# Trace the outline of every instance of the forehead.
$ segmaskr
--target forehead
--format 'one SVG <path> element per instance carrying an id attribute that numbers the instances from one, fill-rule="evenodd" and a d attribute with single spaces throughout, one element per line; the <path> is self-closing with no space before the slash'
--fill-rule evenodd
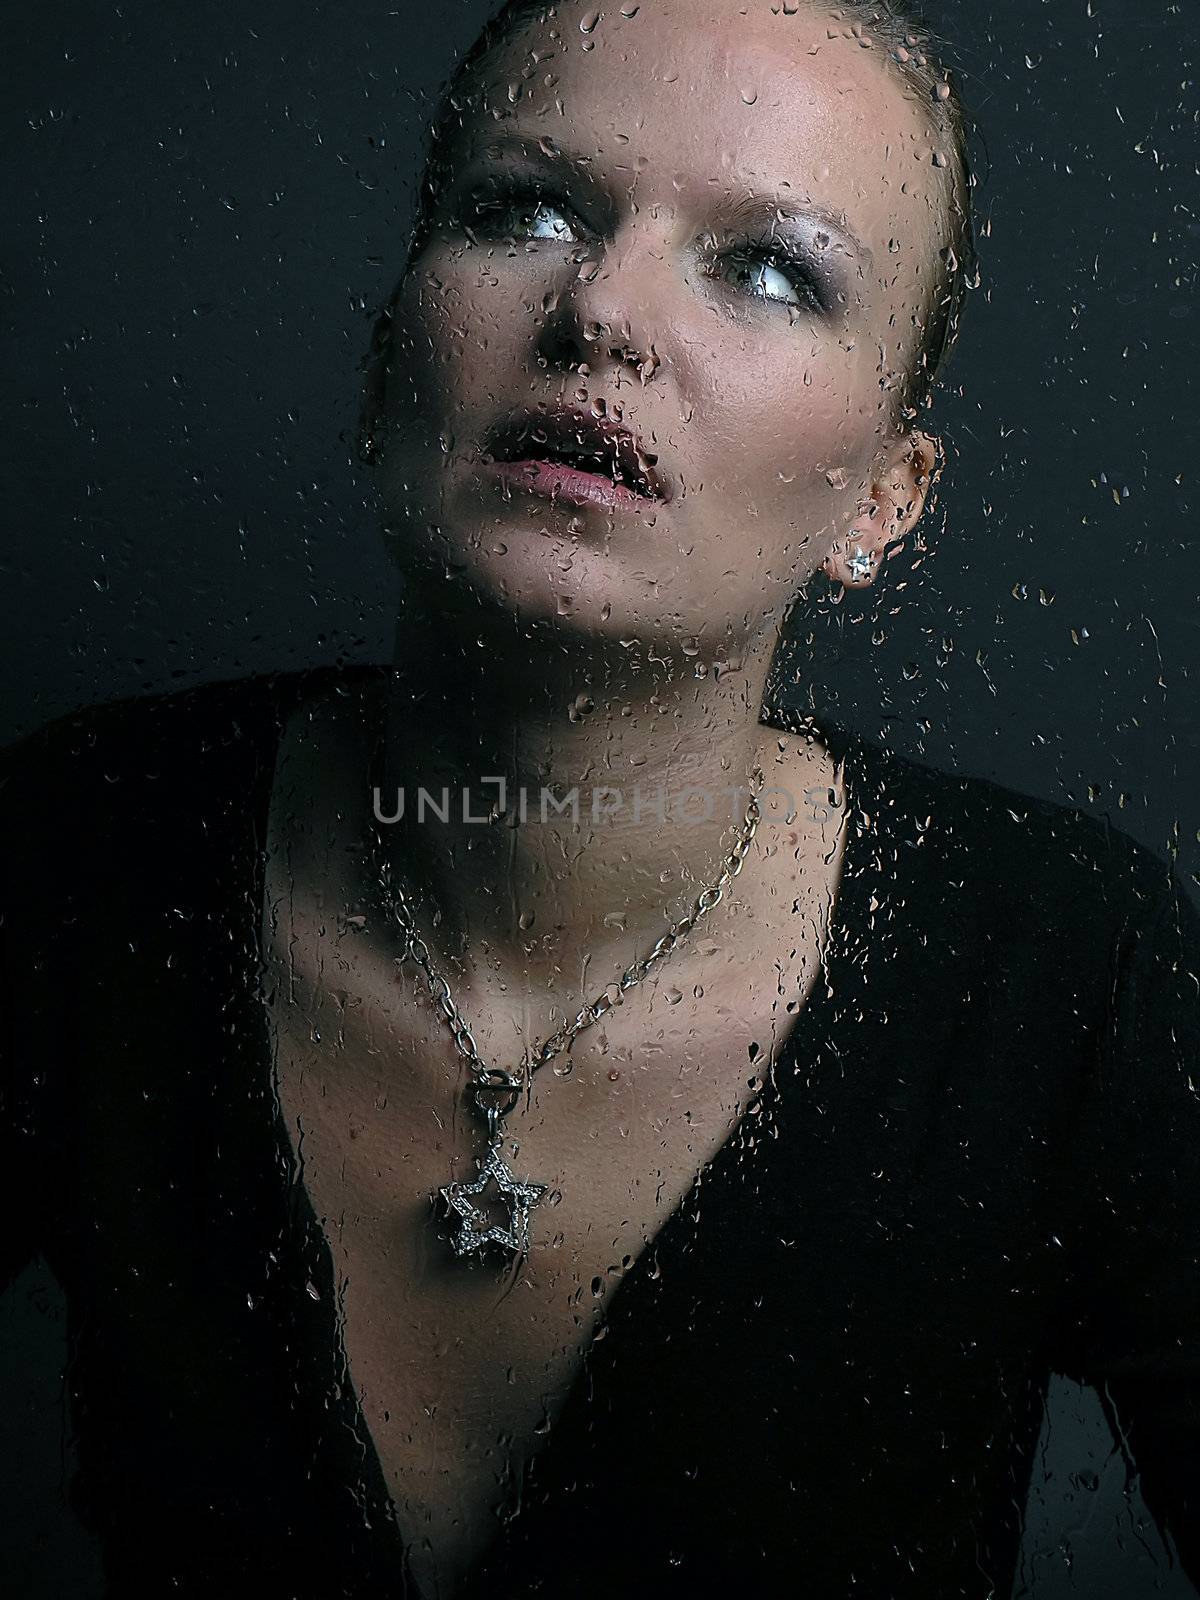
<path id="1" fill-rule="evenodd" d="M 485 129 L 550 139 L 608 173 L 624 173 L 642 202 L 686 206 L 694 197 L 753 192 L 823 207 L 867 243 L 877 263 L 913 247 L 924 256 L 942 236 L 945 184 L 933 160 L 940 143 L 932 120 L 870 29 L 854 31 L 852 13 L 808 0 L 785 6 L 777 0 L 628 0 L 596 9 L 580 0 L 565 0 L 543 15 L 534 9 L 479 66 Z"/>

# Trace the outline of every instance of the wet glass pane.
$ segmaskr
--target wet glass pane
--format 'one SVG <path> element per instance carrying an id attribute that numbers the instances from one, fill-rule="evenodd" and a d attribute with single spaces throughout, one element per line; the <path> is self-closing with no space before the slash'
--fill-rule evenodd
<path id="1" fill-rule="evenodd" d="M 7 669 L 0 756 L 4 1042 L 1 1048 L 0 1589 L 27 1597 L 185 1595 L 486 1597 L 728 1594 L 1134 1600 L 1200 1589 L 1200 1072 L 1195 578 L 1197 17 L 1181 4 L 844 0 L 584 0 L 190 7 L 133 3 L 30 10 L 4 30 Z"/>

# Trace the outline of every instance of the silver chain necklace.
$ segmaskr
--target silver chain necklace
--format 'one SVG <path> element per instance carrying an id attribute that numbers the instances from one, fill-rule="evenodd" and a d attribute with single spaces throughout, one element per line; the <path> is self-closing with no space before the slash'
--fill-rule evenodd
<path id="1" fill-rule="evenodd" d="M 406 939 L 401 961 L 411 958 L 423 969 L 436 1007 L 450 1028 L 458 1050 L 471 1066 L 473 1102 L 486 1121 L 487 1144 L 472 1182 L 452 1181 L 437 1190 L 456 1228 L 451 1241 L 457 1255 L 484 1256 L 489 1246 L 498 1246 L 513 1256 L 524 1256 L 529 1250 L 529 1212 L 547 1193 L 548 1185 L 516 1177 L 502 1156 L 504 1124 L 534 1072 L 569 1048 L 576 1038 L 624 1000 L 625 993 L 643 981 L 721 901 L 728 885 L 740 872 L 762 818 L 757 798 L 763 782 L 762 769 L 757 767 L 739 836 L 713 882 L 700 893 L 687 916 L 669 926 L 648 954 L 633 963 L 593 1001 L 537 1048 L 527 1047 L 523 1070 L 511 1071 L 488 1065 L 481 1057 L 472 1034 L 457 1007 L 446 979 L 436 972 L 427 944 L 418 931 L 410 902 L 385 865 L 382 877 L 392 910 Z M 492 1221 L 480 1200 L 491 1185 L 508 1212 L 505 1225 Z"/>

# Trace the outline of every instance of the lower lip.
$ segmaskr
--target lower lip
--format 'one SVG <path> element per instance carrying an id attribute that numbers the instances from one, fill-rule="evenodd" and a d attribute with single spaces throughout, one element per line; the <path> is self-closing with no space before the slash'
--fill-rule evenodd
<path id="1" fill-rule="evenodd" d="M 655 506 L 659 502 L 605 476 L 556 462 L 533 459 L 493 463 L 485 470 L 492 479 L 510 491 L 522 491 L 575 506 L 597 506 L 607 510 L 625 510 Z"/>

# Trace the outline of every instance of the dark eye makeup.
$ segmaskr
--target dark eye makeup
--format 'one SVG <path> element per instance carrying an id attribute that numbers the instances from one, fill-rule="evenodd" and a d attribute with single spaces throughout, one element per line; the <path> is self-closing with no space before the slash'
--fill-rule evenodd
<path id="1" fill-rule="evenodd" d="M 510 182 L 492 181 L 472 188 L 458 209 L 458 223 L 477 237 L 488 240 L 521 239 L 569 244 L 582 242 L 590 230 L 569 201 L 542 185 L 519 181 Z"/>
<path id="2" fill-rule="evenodd" d="M 492 242 L 509 241 L 563 247 L 577 246 L 603 236 L 608 230 L 583 218 L 581 205 L 543 178 L 521 175 L 493 174 L 469 187 L 453 209 L 452 226 L 474 240 Z M 720 243 L 710 231 L 696 242 L 706 276 L 736 293 L 789 313 L 824 314 L 836 298 L 836 288 L 828 283 L 828 274 L 803 248 L 772 233 L 766 237 L 723 236 Z"/>
<path id="3" fill-rule="evenodd" d="M 716 258 L 720 265 L 716 275 L 757 298 L 796 310 L 825 311 L 827 307 L 827 290 L 819 273 L 796 251 L 777 240 L 762 241 L 748 240 L 724 248 Z"/>

